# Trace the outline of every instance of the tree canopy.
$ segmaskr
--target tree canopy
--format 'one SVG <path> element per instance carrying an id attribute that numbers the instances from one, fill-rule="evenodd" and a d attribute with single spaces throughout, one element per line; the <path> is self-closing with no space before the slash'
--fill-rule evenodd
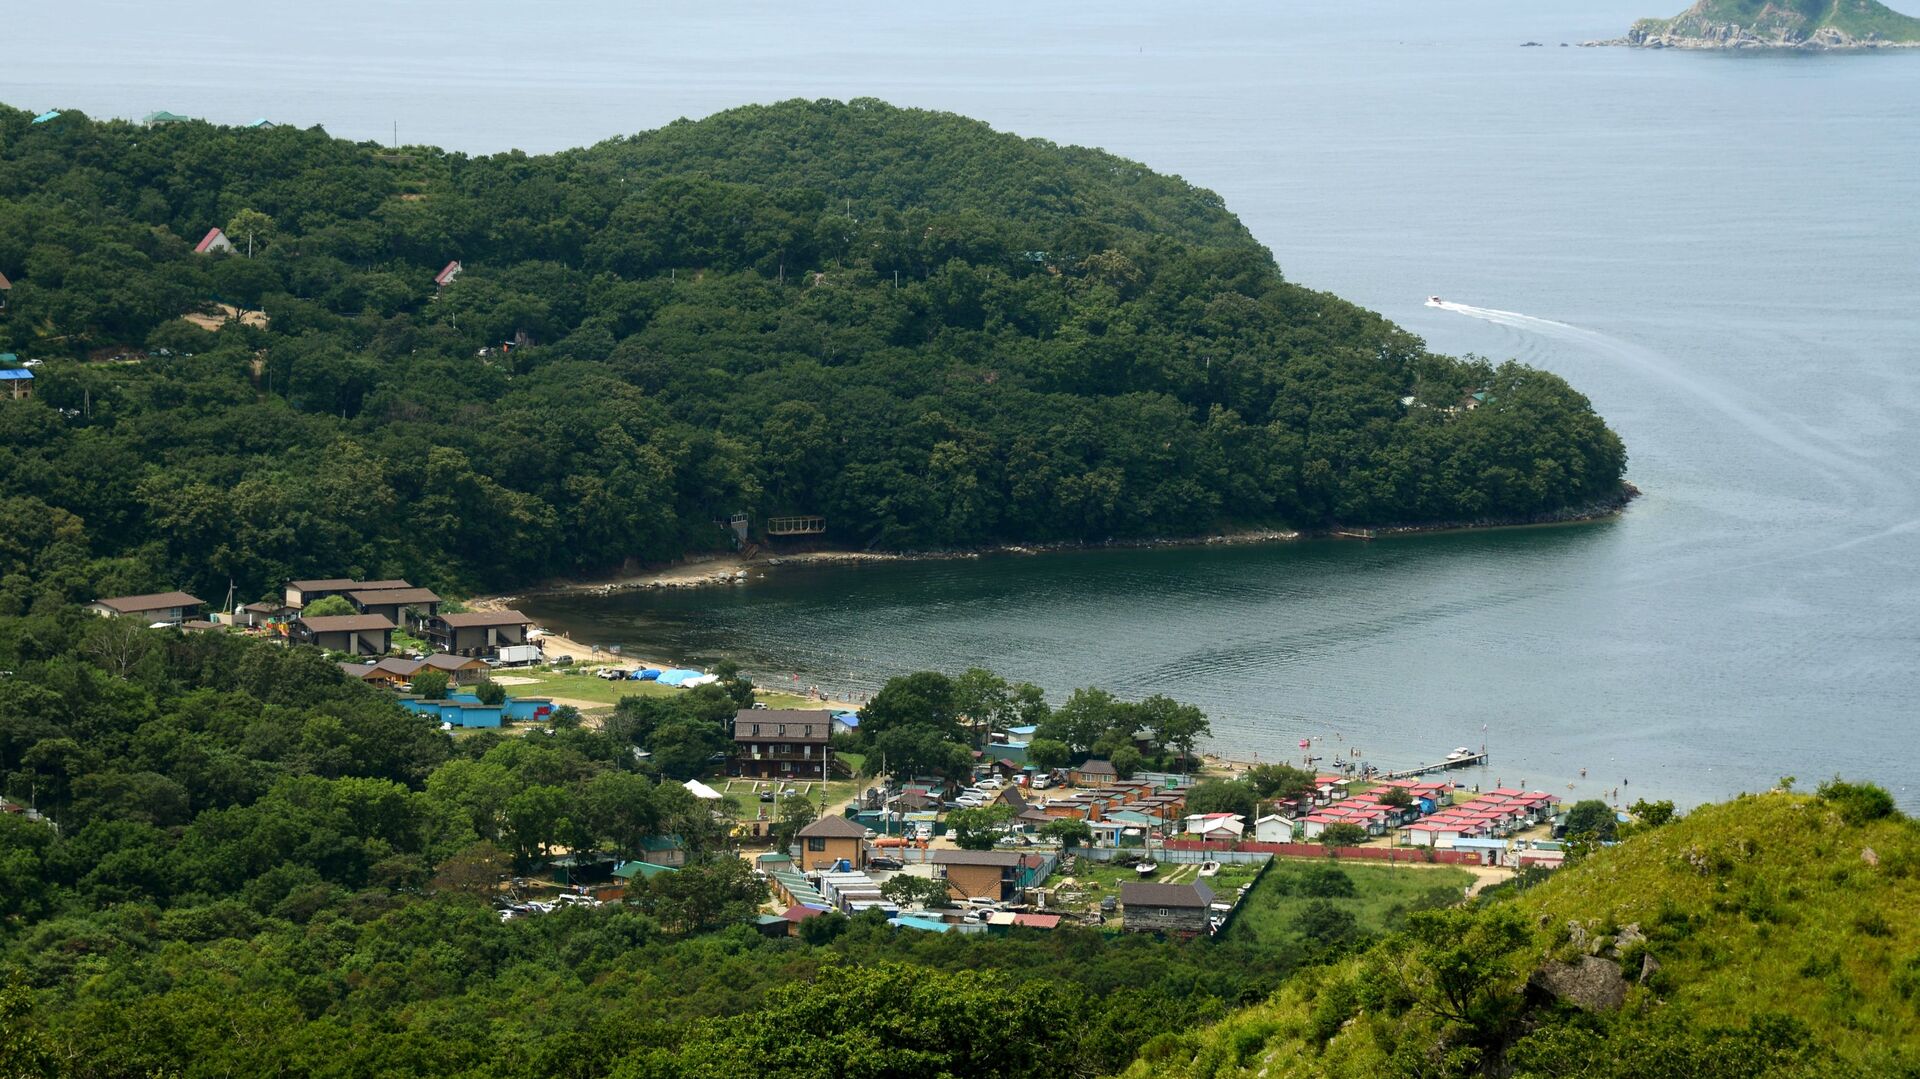
<path id="1" fill-rule="evenodd" d="M 1439 356 L 1379 316 L 1288 281 L 1216 195 L 1103 152 L 1022 139 L 962 118 L 861 100 L 752 106 L 563 154 L 481 156 L 335 140 L 318 129 L 234 129 L 193 122 L 145 128 L 68 111 L 47 125 L 0 106 L 0 268 L 15 284 L 0 324 L 0 350 L 42 360 L 34 398 L 0 410 L 0 608 L 174 587 L 260 597 L 287 576 L 400 576 L 444 589 L 491 588 L 726 546 L 729 515 L 823 514 L 832 543 L 900 550 L 1185 535 L 1241 524 L 1360 525 L 1536 518 L 1619 496 L 1625 451 L 1583 398 L 1550 373 Z M 1020 710 L 988 685 L 963 706 L 1001 723 Z M 195 255 L 192 244 L 216 224 L 237 232 L 238 253 Z"/>

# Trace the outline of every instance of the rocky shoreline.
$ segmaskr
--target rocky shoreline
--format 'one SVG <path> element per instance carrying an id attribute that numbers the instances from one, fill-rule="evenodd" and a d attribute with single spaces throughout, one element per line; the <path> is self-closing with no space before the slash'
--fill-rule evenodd
<path id="1" fill-rule="evenodd" d="M 1364 528 L 1337 526 L 1316 530 L 1249 529 L 1201 536 L 994 545 L 970 549 L 890 552 L 834 550 L 767 556 L 750 562 L 731 555 L 695 556 L 669 567 L 598 581 L 555 581 L 507 595 L 478 598 L 473 604 L 496 606 L 524 596 L 575 594 L 608 595 L 626 591 L 744 584 L 755 575 L 750 570 L 788 565 L 848 564 L 912 560 L 918 561 L 972 559 L 992 555 L 1028 555 L 1070 551 L 1235 545 L 1333 538 L 1367 539 L 1474 530 L 1554 526 L 1607 520 L 1620 514 L 1641 492 L 1632 483 L 1624 483 L 1618 494 L 1595 502 L 1525 518 L 1493 518 Z"/>
<path id="2" fill-rule="evenodd" d="M 1657 20 L 1634 25 L 1625 37 L 1585 42 L 1581 47 L 1629 47 L 1650 49 L 1787 51 L 1870 51 L 1920 47 L 1920 41 L 1897 41 L 1874 36 L 1856 37 L 1836 28 L 1824 26 L 1801 38 L 1783 30 L 1768 37 L 1742 24 L 1694 22 L 1674 26 Z"/>

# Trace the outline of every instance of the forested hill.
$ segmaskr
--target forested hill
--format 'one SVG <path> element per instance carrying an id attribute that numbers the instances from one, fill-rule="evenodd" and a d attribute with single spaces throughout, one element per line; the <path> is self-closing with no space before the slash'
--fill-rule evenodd
<path id="1" fill-rule="evenodd" d="M 1103 153 L 1024 140 L 957 117 L 858 101 L 758 106 L 546 158 L 347 143 L 315 130 L 111 122 L 0 109 L 0 271 L 13 283 L 0 319 L 0 351 L 37 360 L 32 401 L 0 401 L 0 604 L 182 587 L 219 595 L 231 578 L 250 599 L 290 575 L 398 576 L 457 590 L 583 573 L 725 545 L 729 515 L 823 514 L 833 544 L 904 549 L 1194 534 L 1233 524 L 1322 526 L 1539 518 L 1619 496 L 1625 451 L 1581 396 L 1548 373 L 1440 358 L 1379 316 L 1289 282 L 1215 195 Z M 233 253 L 193 253 L 214 226 L 230 234 Z M 441 288 L 434 276 L 456 259 L 464 271 Z"/>

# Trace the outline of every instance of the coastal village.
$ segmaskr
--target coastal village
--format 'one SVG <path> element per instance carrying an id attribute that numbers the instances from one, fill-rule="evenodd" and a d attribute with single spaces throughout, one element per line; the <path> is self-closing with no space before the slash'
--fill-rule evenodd
<path id="1" fill-rule="evenodd" d="M 1195 772 L 1127 770 L 1091 755 L 1062 767 L 1039 767 L 1028 758 L 1035 727 L 1020 724 L 984 733 L 974 749 L 971 783 L 929 776 L 861 774 L 858 756 L 835 753 L 836 738 L 859 731 L 858 707 L 761 689 L 754 705 L 733 715 L 730 751 L 716 755 L 709 774 L 682 783 L 731 835 L 731 846 L 767 887 L 760 931 L 785 936 L 819 915 L 877 913 L 898 929 L 946 933 L 987 933 L 1075 924 L 1183 939 L 1223 934 L 1273 865 L 1298 862 L 1464 869 L 1473 875 L 1465 891 L 1564 863 L 1561 799 L 1544 791 L 1463 785 L 1450 775 L 1487 762 L 1464 746 L 1432 765 L 1392 774 L 1322 773 L 1288 796 L 1261 800 L 1255 813 L 1193 811 L 1187 802 L 1198 781 L 1232 777 L 1247 766 L 1215 761 Z M 191 632 L 233 632 L 327 651 L 345 676 L 392 693 L 400 708 L 434 720 L 457 737 L 481 731 L 520 736 L 551 729 L 560 716 L 594 725 L 625 695 L 673 693 L 718 681 L 713 673 L 612 657 L 546 631 L 516 609 L 468 610 L 402 578 L 287 580 L 278 599 L 210 611 L 204 599 L 182 592 L 106 597 L 89 605 L 100 616 Z M 680 871 L 688 858 L 679 836 L 648 836 L 634 849 L 585 857 L 556 850 L 541 875 L 502 879 L 496 904 L 506 919 L 619 900 L 634 882 Z M 991 810 L 989 833 L 967 835 L 955 824 L 977 810 Z M 805 823 L 792 827 L 795 802 L 806 808 Z"/>

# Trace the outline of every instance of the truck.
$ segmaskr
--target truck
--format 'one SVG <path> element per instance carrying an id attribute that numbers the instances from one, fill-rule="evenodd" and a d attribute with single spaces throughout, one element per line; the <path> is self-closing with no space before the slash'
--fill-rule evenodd
<path id="1" fill-rule="evenodd" d="M 539 661 L 541 654 L 540 648 L 536 645 L 506 645 L 499 648 L 495 663 L 499 666 L 519 666 L 530 665 Z"/>

